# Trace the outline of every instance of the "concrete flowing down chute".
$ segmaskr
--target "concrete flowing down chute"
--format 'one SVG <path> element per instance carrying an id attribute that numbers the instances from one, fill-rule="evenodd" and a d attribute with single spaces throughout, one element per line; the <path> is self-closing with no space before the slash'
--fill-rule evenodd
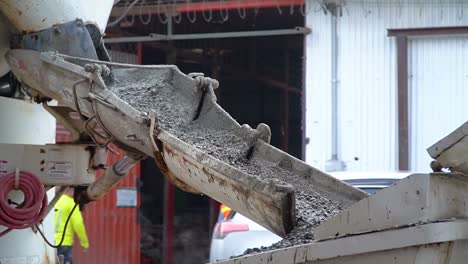
<path id="1" fill-rule="evenodd" d="M 93 140 L 103 147 L 112 142 L 125 151 L 128 157 L 106 170 L 106 174 L 88 187 L 88 195 L 91 200 L 98 199 L 120 180 L 136 161 L 147 156 L 153 157 L 164 175 L 174 184 L 185 191 L 205 194 L 248 217 L 279 235 L 284 236 L 294 229 L 298 218 L 305 218 L 297 208 L 314 208 L 314 215 L 320 215 L 321 210 L 340 210 L 367 196 L 367 194 L 312 167 L 269 144 L 271 135 L 268 125 L 261 124 L 255 129 L 239 124 L 217 104 L 214 92 L 218 85 L 217 81 L 198 74 L 185 75 L 172 65 L 148 66 L 121 64 L 89 60 L 52 53 L 42 53 L 25 50 L 11 50 L 6 57 L 13 72 L 20 82 L 29 88 L 36 101 L 45 103 L 49 97 L 78 113 L 81 118 L 80 129 L 90 135 Z M 72 122 L 69 114 L 59 119 L 63 122 Z M 322 208 L 316 207 L 319 200 Z"/>

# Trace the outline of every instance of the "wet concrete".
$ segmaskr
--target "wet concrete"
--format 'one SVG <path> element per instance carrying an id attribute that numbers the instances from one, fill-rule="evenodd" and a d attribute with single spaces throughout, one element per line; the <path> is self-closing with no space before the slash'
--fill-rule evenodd
<path id="1" fill-rule="evenodd" d="M 313 232 L 315 228 L 328 219 L 336 215 L 351 204 L 350 203 L 336 199 L 335 195 L 330 193 L 326 193 L 318 189 L 307 180 L 307 178 L 301 177 L 282 168 L 277 164 L 255 160 L 253 162 L 262 178 L 273 180 L 281 184 L 287 183 L 293 185 L 295 189 L 296 201 L 296 211 L 297 227 L 282 240 L 268 247 L 256 248 L 249 249 L 243 254 L 249 254 L 258 253 L 275 249 L 283 248 L 295 245 L 310 243 L 314 240 Z"/>
<path id="2" fill-rule="evenodd" d="M 169 84 L 171 80 L 171 75 L 170 71 L 155 71 L 152 69 L 143 69 L 115 69 L 112 71 L 113 81 L 108 84 L 108 89 L 115 93 L 121 99 L 139 111 L 148 113 L 150 111 L 156 112 L 161 128 L 170 132 L 173 132 L 188 125 L 192 121 L 194 113 L 189 104 L 183 100 L 184 98 L 177 97 L 172 88 Z"/>
<path id="3" fill-rule="evenodd" d="M 198 98 L 187 98 L 176 92 L 176 87 L 171 86 L 172 78 L 170 71 L 162 71 L 158 72 L 148 69 L 113 69 L 114 81 L 108 84 L 108 88 L 123 100 L 141 112 L 153 111 L 157 114 L 161 128 L 177 137 L 181 140 L 222 161 L 263 181 L 272 181 L 279 184 L 291 184 L 296 189 L 296 202 L 297 228 L 283 240 L 267 248 L 249 250 L 245 253 L 250 253 L 308 243 L 313 240 L 313 229 L 327 219 L 335 215 L 352 203 L 348 201 L 342 201 L 335 195 L 331 193 L 326 193 L 316 188 L 306 176 L 295 174 L 279 165 L 262 159 L 255 158 L 248 160 L 247 155 L 249 148 L 248 140 L 240 137 L 233 131 L 226 129 L 212 129 L 193 120 L 197 110 L 198 102 L 192 102 Z"/>

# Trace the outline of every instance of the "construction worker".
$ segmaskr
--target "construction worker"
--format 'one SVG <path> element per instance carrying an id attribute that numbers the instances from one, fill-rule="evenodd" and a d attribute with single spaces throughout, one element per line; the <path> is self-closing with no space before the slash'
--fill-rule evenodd
<path id="1" fill-rule="evenodd" d="M 61 197 L 55 205 L 55 229 L 55 241 L 57 245 L 63 240 L 62 244 L 57 249 L 58 256 L 63 255 L 64 257 L 64 264 L 72 264 L 72 256 L 73 252 L 72 248 L 74 240 L 74 235 L 76 232 L 81 245 L 85 250 L 89 247 L 89 243 L 81 212 L 77 205 L 70 218 L 64 235 L 64 230 L 66 222 L 71 212 L 75 205 L 75 202 L 73 198 L 73 189 L 69 188 Z"/>

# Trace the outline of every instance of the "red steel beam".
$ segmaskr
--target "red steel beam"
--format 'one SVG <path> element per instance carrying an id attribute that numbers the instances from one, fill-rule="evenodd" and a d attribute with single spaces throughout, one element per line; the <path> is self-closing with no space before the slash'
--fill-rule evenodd
<path id="1" fill-rule="evenodd" d="M 399 36 L 396 38 L 397 50 L 397 73 L 398 115 L 398 169 L 401 171 L 406 171 L 410 170 L 410 155 L 409 136 L 410 138 L 409 129 L 409 111 L 408 98 L 409 94 L 408 77 L 408 38 L 405 36 Z"/>
<path id="2" fill-rule="evenodd" d="M 388 36 L 401 37 L 420 36 L 443 35 L 464 35 L 468 34 L 468 26 L 454 26 L 452 27 L 438 27 L 416 28 L 410 28 L 392 29 L 388 29 Z"/>
<path id="3" fill-rule="evenodd" d="M 138 43 L 137 44 L 137 64 L 142 65 L 143 63 L 143 44 L 144 43 L 140 42 Z"/>
<path id="4" fill-rule="evenodd" d="M 163 240 L 163 255 L 162 264 L 173 264 L 173 258 L 174 254 L 173 250 L 174 244 L 174 222 L 175 206 L 174 199 L 175 193 L 174 186 L 165 179 L 164 194 L 164 207 Z"/>
<path id="5" fill-rule="evenodd" d="M 229 0 L 227 1 L 220 1 L 187 3 L 183 3 L 172 5 L 173 4 L 153 5 L 147 5 L 142 8 L 138 6 L 133 7 L 132 9 L 128 11 L 127 16 L 133 15 L 146 14 L 170 13 L 173 12 L 178 13 L 214 11 L 240 9 L 269 8 L 292 6 L 299 6 L 304 4 L 304 0 Z M 112 10 L 111 17 L 117 17 L 123 14 L 127 8 L 126 6 L 115 6 Z"/>

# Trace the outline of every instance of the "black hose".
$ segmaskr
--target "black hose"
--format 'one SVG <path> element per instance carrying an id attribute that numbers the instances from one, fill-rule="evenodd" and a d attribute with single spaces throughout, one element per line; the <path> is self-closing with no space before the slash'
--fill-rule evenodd
<path id="1" fill-rule="evenodd" d="M 5 97 L 11 97 L 14 95 L 15 91 L 10 84 L 10 78 L 11 72 L 10 72 L 5 75 L 1 77 L 0 78 L 0 96 Z"/>
<path id="2" fill-rule="evenodd" d="M 44 234 L 41 230 L 37 224 L 36 227 L 39 233 L 43 239 L 49 246 L 53 248 L 57 248 L 61 246 L 64 241 L 66 230 L 69 222 L 73 213 L 77 207 L 79 203 L 76 203 L 69 214 L 65 223 L 62 235 L 60 242 L 56 245 L 54 245 L 49 241 L 47 239 Z"/>

